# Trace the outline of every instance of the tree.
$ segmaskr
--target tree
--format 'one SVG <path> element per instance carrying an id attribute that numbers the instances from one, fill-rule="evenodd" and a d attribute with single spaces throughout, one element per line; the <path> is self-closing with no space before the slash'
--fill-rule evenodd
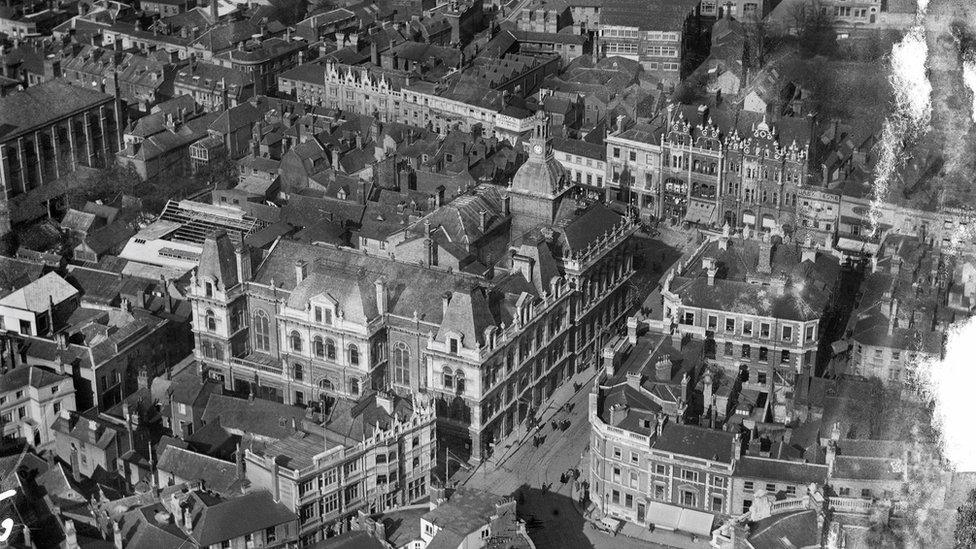
<path id="1" fill-rule="evenodd" d="M 836 49 L 836 34 L 834 26 L 834 20 L 829 7 L 823 5 L 820 0 L 807 0 L 795 3 L 789 12 L 794 22 L 793 28 L 798 38 L 800 52 L 801 56 L 810 57 L 817 55 L 830 55 Z"/>
<path id="2" fill-rule="evenodd" d="M 955 548 L 960 549 L 976 547 L 976 489 L 972 489 L 969 493 L 967 500 L 958 510 L 956 525 L 954 533 Z"/>

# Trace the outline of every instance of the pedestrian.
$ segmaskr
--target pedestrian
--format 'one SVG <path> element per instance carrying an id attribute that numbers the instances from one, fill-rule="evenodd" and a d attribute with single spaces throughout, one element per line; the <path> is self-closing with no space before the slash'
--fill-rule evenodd
<path id="1" fill-rule="evenodd" d="M 551 425 L 553 430 L 557 430 L 558 426 L 558 422 L 557 424 L 556 420 L 551 420 Z"/>

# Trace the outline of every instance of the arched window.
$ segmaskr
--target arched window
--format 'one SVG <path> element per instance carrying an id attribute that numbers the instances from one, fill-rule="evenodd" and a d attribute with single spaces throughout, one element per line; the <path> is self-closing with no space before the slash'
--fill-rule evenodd
<path id="1" fill-rule="evenodd" d="M 393 380 L 395 384 L 407 385 L 410 383 L 409 360 L 409 351 L 406 345 L 402 342 L 397 342 L 394 346 L 392 355 L 393 367 Z"/>
<path id="2" fill-rule="evenodd" d="M 293 374 L 294 379 L 298 381 L 302 381 L 304 377 L 304 369 L 301 364 L 295 363 L 293 369 L 294 376 Z"/>
<path id="3" fill-rule="evenodd" d="M 333 386 L 332 382 L 328 379 L 323 379 L 319 381 L 319 387 L 324 390 L 329 390 L 329 391 L 333 390 Z"/>
<path id="4" fill-rule="evenodd" d="M 262 311 L 258 311 L 254 316 L 255 340 L 255 346 L 257 350 L 266 351 L 270 351 L 270 335 L 269 320 L 267 314 Z"/>
<path id="5" fill-rule="evenodd" d="M 290 341 L 291 349 L 296 352 L 302 352 L 302 340 L 301 336 L 298 331 L 292 331 L 290 337 Z"/>
<path id="6" fill-rule="evenodd" d="M 328 337 L 325 341 L 325 348 L 326 358 L 330 360 L 335 360 L 336 356 L 336 348 L 335 341 Z"/>
<path id="7" fill-rule="evenodd" d="M 348 347 L 349 360 L 350 364 L 355 365 L 359 365 L 359 351 L 358 347 L 354 344 L 350 344 Z"/>
<path id="8" fill-rule="evenodd" d="M 325 347 L 321 336 L 314 336 L 312 345 L 314 354 L 318 357 L 324 357 L 325 351 Z"/>
<path id="9" fill-rule="evenodd" d="M 357 379 L 350 379 L 349 384 L 350 393 L 354 395 L 358 395 L 359 393 L 359 380 Z"/>
<path id="10" fill-rule="evenodd" d="M 211 309 L 207 309 L 205 316 L 206 327 L 208 331 L 215 332 L 216 330 L 216 318 L 214 313 Z"/>
<path id="11" fill-rule="evenodd" d="M 465 389 L 465 379 L 464 374 L 462 370 L 458 370 L 455 375 L 455 388 L 457 393 L 460 394 L 464 393 Z"/>
<path id="12" fill-rule="evenodd" d="M 442 379 L 444 387 L 448 389 L 452 389 L 454 385 L 454 381 L 453 372 L 450 367 L 446 366 L 443 369 Z"/>

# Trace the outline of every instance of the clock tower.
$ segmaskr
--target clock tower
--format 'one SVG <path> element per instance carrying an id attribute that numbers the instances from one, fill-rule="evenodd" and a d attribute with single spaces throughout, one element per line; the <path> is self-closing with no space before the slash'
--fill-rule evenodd
<path id="1" fill-rule="evenodd" d="M 536 116 L 533 134 L 528 142 L 528 159 L 518 170 L 508 188 L 512 211 L 515 216 L 515 225 L 537 225 L 541 223 L 552 223 L 556 219 L 562 200 L 573 187 L 569 175 L 564 168 L 554 157 L 551 144 L 548 115 L 540 111 Z"/>

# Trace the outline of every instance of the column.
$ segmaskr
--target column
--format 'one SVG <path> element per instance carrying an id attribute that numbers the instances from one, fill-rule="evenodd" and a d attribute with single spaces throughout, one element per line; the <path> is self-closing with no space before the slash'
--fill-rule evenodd
<path id="1" fill-rule="evenodd" d="M 11 175 L 9 163 L 9 146 L 5 145 L 0 145 L 0 193 L 1 191 L 0 200 L 5 200 L 8 196 L 12 195 L 13 181 L 11 181 Z"/>
<path id="2" fill-rule="evenodd" d="M 45 160 L 42 153 L 41 142 L 41 133 L 38 131 L 34 131 L 34 146 L 37 160 L 38 188 L 44 184 L 44 162 Z"/>
<path id="3" fill-rule="evenodd" d="M 54 157 L 54 171 L 56 180 L 61 177 L 61 162 L 60 155 L 61 151 L 59 146 L 57 133 L 58 123 L 51 126 L 51 133 L 52 149 Z"/>
<path id="4" fill-rule="evenodd" d="M 18 138 L 18 158 L 20 169 L 20 191 L 25 193 L 28 189 L 27 170 L 25 160 L 26 154 L 25 154 L 23 137 Z"/>
<path id="5" fill-rule="evenodd" d="M 67 123 L 67 129 L 71 162 L 70 170 L 71 172 L 78 163 L 74 131 L 74 118 L 68 118 Z"/>
<path id="6" fill-rule="evenodd" d="M 82 114 L 83 127 L 85 138 L 86 159 L 85 164 L 90 167 L 92 165 L 93 149 L 91 130 L 88 110 Z"/>
<path id="7" fill-rule="evenodd" d="M 109 129 L 106 124 L 105 105 L 102 105 L 99 109 L 99 119 L 101 131 L 102 151 L 107 158 L 111 153 L 109 145 Z"/>

